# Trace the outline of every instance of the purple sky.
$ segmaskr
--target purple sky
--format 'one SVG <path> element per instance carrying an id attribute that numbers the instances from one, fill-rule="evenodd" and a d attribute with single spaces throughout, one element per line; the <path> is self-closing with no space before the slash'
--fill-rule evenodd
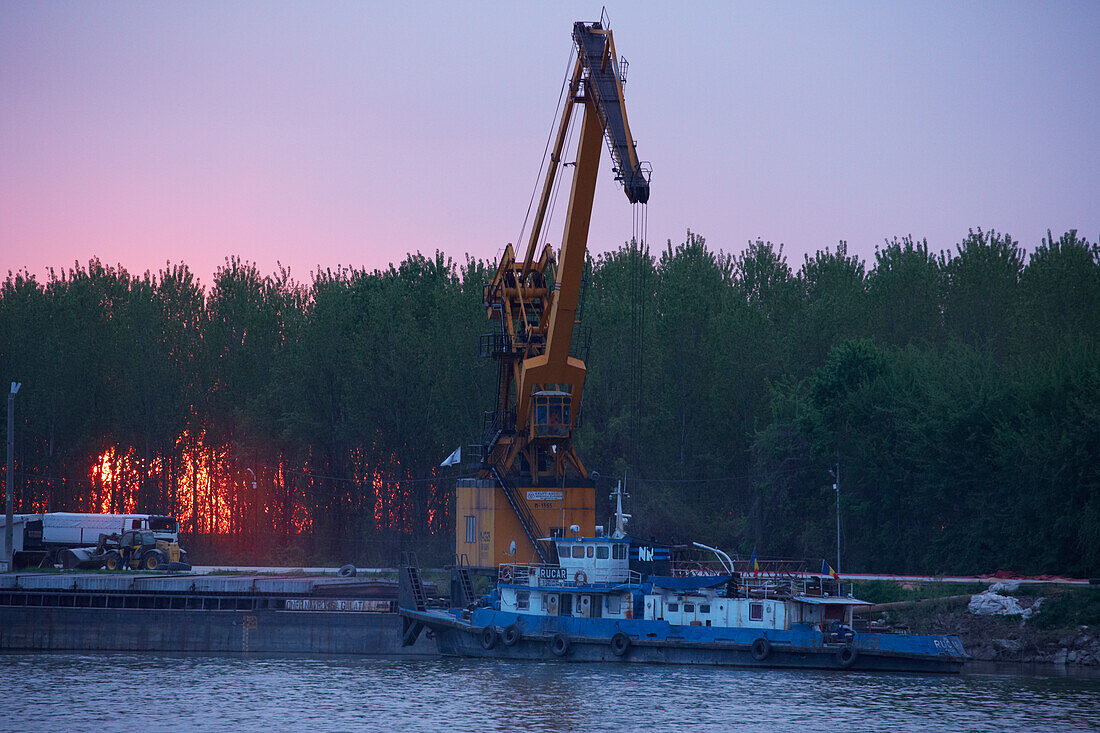
<path id="1" fill-rule="evenodd" d="M 205 283 L 227 255 L 237 254 L 271 273 L 278 259 L 303 281 L 317 265 L 383 267 L 412 250 L 490 257 L 519 234 L 568 61 L 572 20 L 598 19 L 601 4 L 511 3 L 23 3 L 0 3 L 0 272 L 25 267 L 37 274 L 95 256 L 136 273 L 183 260 Z M 806 253 L 843 240 L 866 259 L 884 239 L 911 233 L 938 249 L 952 248 L 972 226 L 1008 231 L 1031 250 L 1046 230 L 1078 229 L 1093 242 L 1100 232 L 1100 3 L 607 3 L 619 51 L 630 61 L 626 100 L 640 155 L 654 166 L 649 221 L 651 243 L 682 242 L 688 227 L 722 250 L 739 252 L 751 237 L 781 242 L 794 268 Z M 617 247 L 631 235 L 631 208 L 613 180 L 604 157 L 589 246 L 597 252 Z M 556 246 L 568 193 L 564 189 L 550 238 Z"/>

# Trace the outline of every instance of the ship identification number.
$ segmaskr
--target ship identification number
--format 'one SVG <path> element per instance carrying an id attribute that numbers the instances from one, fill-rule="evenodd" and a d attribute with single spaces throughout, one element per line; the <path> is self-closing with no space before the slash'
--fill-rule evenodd
<path id="1" fill-rule="evenodd" d="M 561 501 L 563 498 L 563 491 L 526 491 L 526 497 L 528 501 Z"/>
<path id="2" fill-rule="evenodd" d="M 554 567 L 540 567 L 538 571 L 538 576 L 540 579 L 561 580 L 566 580 L 568 576 L 566 568 Z"/>
<path id="3" fill-rule="evenodd" d="M 325 599 L 287 599 L 285 609 L 295 611 L 344 611 L 367 612 L 389 612 L 391 608 L 391 600 L 347 600 Z"/>

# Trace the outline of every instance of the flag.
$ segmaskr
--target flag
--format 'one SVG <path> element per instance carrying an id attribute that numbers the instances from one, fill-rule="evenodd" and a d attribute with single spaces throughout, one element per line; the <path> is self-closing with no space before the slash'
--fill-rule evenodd
<path id="1" fill-rule="evenodd" d="M 759 575 L 759 564 L 757 560 L 757 552 L 755 547 L 750 561 L 754 574 Z"/>
<path id="2" fill-rule="evenodd" d="M 828 561 L 823 560 L 821 573 L 824 575 L 828 575 L 839 581 L 840 577 L 838 571 L 834 570 L 827 562 Z"/>
<path id="3" fill-rule="evenodd" d="M 442 467 L 447 467 L 461 463 L 461 447 L 457 447 L 440 465 Z"/>

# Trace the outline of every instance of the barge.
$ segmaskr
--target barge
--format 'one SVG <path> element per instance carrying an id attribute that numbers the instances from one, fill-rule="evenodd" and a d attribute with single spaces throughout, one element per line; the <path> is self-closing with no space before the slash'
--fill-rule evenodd
<path id="1" fill-rule="evenodd" d="M 397 583 L 390 579 L 279 575 L 213 575 L 130 573 L 62 573 L 20 573 L 0 575 L 0 651 L 83 651 L 223 652 L 436 656 L 435 648 L 425 640 L 412 646 L 400 645 L 402 620 L 395 612 Z M 426 589 L 430 595 L 435 589 L 429 584 Z"/>

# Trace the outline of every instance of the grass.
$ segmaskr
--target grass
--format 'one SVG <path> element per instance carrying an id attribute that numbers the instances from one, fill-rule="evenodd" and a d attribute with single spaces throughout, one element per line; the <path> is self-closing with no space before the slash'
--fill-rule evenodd
<path id="1" fill-rule="evenodd" d="M 1100 588 L 1070 588 L 1051 593 L 1044 601 L 1038 614 L 1028 621 L 1029 625 L 1042 629 L 1067 629 L 1083 626 L 1100 627 Z"/>

